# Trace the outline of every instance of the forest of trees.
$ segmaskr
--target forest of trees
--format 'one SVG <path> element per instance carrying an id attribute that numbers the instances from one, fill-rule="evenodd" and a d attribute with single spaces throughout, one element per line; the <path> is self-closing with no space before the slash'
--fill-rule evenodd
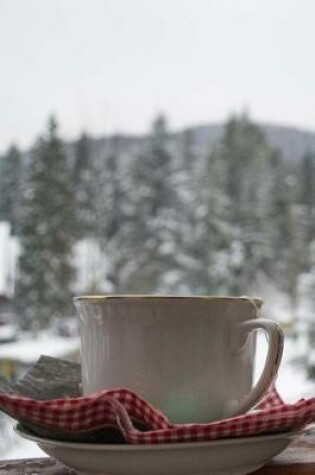
<path id="1" fill-rule="evenodd" d="M 99 248 L 107 263 L 97 279 L 91 278 L 89 288 L 79 289 L 83 293 L 142 293 L 247 295 L 259 292 L 259 286 L 266 280 L 289 296 L 293 312 L 297 302 L 300 275 L 307 275 L 310 289 L 315 288 L 315 237 L 314 233 L 315 187 L 315 151 L 310 150 L 293 166 L 285 161 L 279 151 L 271 146 L 260 127 L 245 114 L 228 118 L 221 137 L 214 146 L 202 153 L 193 128 L 176 134 L 169 132 L 166 118 L 160 115 L 153 122 L 148 135 L 127 143 L 123 136 L 112 136 L 102 144 L 84 132 L 75 143 L 66 143 L 61 138 L 56 120 L 51 117 L 46 129 L 30 151 L 22 153 L 15 143 L 0 160 L 0 220 L 11 222 L 13 234 L 18 237 L 21 247 L 15 305 L 21 328 L 46 327 L 52 318 L 73 313 L 72 298 L 76 273 L 73 252 L 77 243 L 85 239 Z"/>

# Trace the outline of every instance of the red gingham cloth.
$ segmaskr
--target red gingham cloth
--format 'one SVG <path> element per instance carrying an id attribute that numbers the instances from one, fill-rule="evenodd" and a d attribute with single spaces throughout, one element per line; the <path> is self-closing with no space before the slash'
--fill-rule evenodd
<path id="1" fill-rule="evenodd" d="M 302 399 L 294 404 L 285 404 L 274 388 L 255 410 L 239 416 L 211 423 L 197 424 L 171 424 L 166 417 L 157 409 L 148 403 L 141 397 L 130 390 L 122 388 L 104 390 L 87 396 L 52 400 L 38 400 L 0 392 L 0 409 L 19 421 L 49 430 L 67 432 L 68 434 L 103 429 L 107 427 L 115 428 L 119 430 L 127 443 L 138 444 L 166 443 L 207 441 L 221 438 L 250 436 L 295 430 L 298 430 L 315 421 L 315 397 L 307 400 Z M 134 426 L 138 421 L 148 429 L 144 430 L 139 430 Z"/>

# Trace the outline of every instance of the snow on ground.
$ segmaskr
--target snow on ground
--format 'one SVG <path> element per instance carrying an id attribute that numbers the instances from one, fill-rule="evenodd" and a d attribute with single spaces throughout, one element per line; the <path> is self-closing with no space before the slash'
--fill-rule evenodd
<path id="1" fill-rule="evenodd" d="M 9 429 L 11 433 L 11 437 L 12 444 L 11 448 L 7 450 L 7 452 L 1 455 L 1 459 L 11 460 L 14 459 L 27 458 L 44 457 L 48 456 L 34 443 L 30 441 L 27 441 L 16 435 L 13 428 L 14 426 L 11 424 Z"/>
<path id="2" fill-rule="evenodd" d="M 30 364 L 35 362 L 42 354 L 59 358 L 63 358 L 75 352 L 79 349 L 79 337 L 69 337 L 65 338 L 45 332 L 40 334 L 35 338 L 28 336 L 21 339 L 15 342 L 3 344 L 0 345 L 0 359 L 8 359 L 17 360 L 23 363 Z"/>

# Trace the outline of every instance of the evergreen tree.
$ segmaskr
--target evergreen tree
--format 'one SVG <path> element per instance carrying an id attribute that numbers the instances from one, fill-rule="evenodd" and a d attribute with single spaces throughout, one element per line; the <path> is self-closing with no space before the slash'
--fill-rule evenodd
<path id="1" fill-rule="evenodd" d="M 91 147 L 91 139 L 86 133 L 82 133 L 75 147 L 75 157 L 74 178 L 75 188 L 77 233 L 76 234 L 78 239 L 86 237 L 95 236 L 98 228 L 97 219 L 96 206 L 97 172 L 95 162 L 93 159 Z"/>
<path id="2" fill-rule="evenodd" d="M 22 252 L 20 258 L 20 268 L 17 292 L 17 300 L 21 325 L 26 328 L 46 327 L 53 318 L 67 314 L 72 308 L 71 295 L 71 283 L 74 276 L 74 270 L 71 263 L 71 252 L 73 243 L 74 225 L 74 198 L 72 176 L 68 166 L 62 142 L 57 133 L 57 125 L 55 119 L 51 118 L 49 122 L 48 131 L 38 142 L 32 152 L 28 184 L 25 191 L 21 231 L 21 240 Z"/>
<path id="3" fill-rule="evenodd" d="M 230 266 L 231 286 L 229 290 L 231 294 L 244 294 L 250 292 L 255 284 L 255 280 L 259 270 L 266 271 L 272 259 L 271 248 L 271 237 L 267 223 L 270 211 L 270 196 L 272 183 L 270 181 L 274 151 L 267 142 L 261 129 L 250 121 L 246 115 L 229 119 L 226 125 L 222 139 L 217 150 L 218 159 L 226 164 L 226 186 L 229 205 L 229 215 L 228 220 L 233 228 L 233 240 L 230 250 Z"/>
<path id="4" fill-rule="evenodd" d="M 268 237 L 267 242 L 269 249 L 269 257 L 263 269 L 270 279 L 271 278 L 278 288 L 288 293 L 289 286 L 288 279 L 289 273 L 290 251 L 292 239 L 291 212 L 291 206 L 294 198 L 292 187 L 290 184 L 290 178 L 287 174 L 284 166 L 282 158 L 279 152 L 274 151 L 272 155 L 270 175 L 268 179 L 268 189 L 269 191 L 266 202 L 266 215 L 264 229 L 264 235 Z"/>
<path id="5" fill-rule="evenodd" d="M 16 146 L 12 145 L 9 149 L 6 155 L 2 158 L 0 174 L 0 219 L 11 223 L 12 230 L 13 234 L 17 234 L 19 225 L 19 221 L 21 200 L 22 167 L 20 152 Z"/>
<path id="6" fill-rule="evenodd" d="M 222 159 L 216 148 L 208 158 L 205 170 L 200 167 L 200 157 L 196 156 L 193 132 L 188 130 L 183 134 L 182 151 L 182 164 L 176 172 L 176 181 L 180 176 L 180 186 L 178 187 L 179 205 L 178 209 L 179 243 L 176 254 L 176 259 L 179 264 L 181 280 L 180 287 L 185 292 L 196 294 L 222 293 L 226 292 L 228 280 L 226 259 L 227 255 L 227 248 L 230 241 L 230 234 L 228 221 L 228 203 L 226 189 L 226 164 Z"/>
<path id="7" fill-rule="evenodd" d="M 215 148 L 210 155 L 208 160 L 203 189 L 202 200 L 204 214 L 201 227 L 202 231 L 201 235 L 202 239 L 199 248 L 203 249 L 203 257 L 201 256 L 201 265 L 204 270 L 204 293 L 221 293 L 225 294 L 229 292 L 231 285 L 231 268 L 232 262 L 230 258 L 230 249 L 233 237 L 229 216 L 230 203 L 227 191 L 227 162 L 222 158 L 220 146 Z"/>
<path id="8" fill-rule="evenodd" d="M 195 140 L 194 131 L 190 128 L 183 130 L 181 145 L 181 152 L 180 157 L 181 155 L 180 167 L 184 173 L 186 177 L 186 181 L 189 181 L 189 177 L 192 174 L 196 174 L 197 165 L 198 165 L 197 161 L 197 157 L 195 149 Z"/>
<path id="9" fill-rule="evenodd" d="M 299 178 L 298 201 L 301 205 L 303 217 L 303 229 L 304 233 L 303 240 L 303 253 L 301 257 L 302 265 L 303 270 L 307 272 L 310 268 L 311 255 L 310 254 L 310 246 L 315 234 L 315 152 L 309 152 L 303 155 L 299 173 Z"/>
<path id="10" fill-rule="evenodd" d="M 299 189 L 300 197 L 300 201 L 305 207 L 309 225 L 310 225 L 310 235 L 312 232 L 312 220 L 315 204 L 315 152 L 307 152 L 302 158 L 301 168 L 300 191 Z"/>
<path id="11" fill-rule="evenodd" d="M 176 202 L 177 198 L 174 183 L 173 157 L 169 149 L 169 140 L 166 120 L 162 115 L 154 120 L 146 151 L 135 159 L 133 170 L 133 187 L 134 191 L 133 198 L 133 229 L 130 237 L 132 241 L 132 248 L 134 253 L 135 265 L 132 281 L 134 289 L 140 289 L 144 292 L 164 291 L 170 289 L 174 277 L 176 244 L 177 221 L 176 210 Z"/>
<path id="12" fill-rule="evenodd" d="M 119 154 L 119 138 L 115 137 L 109 155 L 101 165 L 98 175 L 99 180 L 97 191 L 98 198 L 97 212 L 99 227 L 98 237 L 100 246 L 104 253 L 107 261 L 106 276 L 106 280 L 110 291 L 116 293 L 126 292 L 128 289 L 129 281 L 128 266 L 133 257 L 129 252 L 130 247 L 129 244 L 130 238 L 128 229 L 130 213 L 126 187 L 126 179 L 120 165 Z"/>
<path id="13" fill-rule="evenodd" d="M 204 256 L 203 254 L 204 248 L 202 244 L 202 235 L 203 229 L 202 225 L 203 211 L 201 200 L 201 180 L 198 165 L 198 157 L 195 150 L 195 137 L 192 129 L 185 129 L 180 138 L 180 146 L 174 176 L 174 182 L 177 192 L 176 209 L 177 231 L 175 238 L 177 236 L 175 258 L 176 258 L 177 278 L 174 283 L 175 288 L 174 291 L 180 291 L 183 293 L 192 293 L 194 294 L 202 292 L 204 286 L 203 271 L 202 273 Z"/>

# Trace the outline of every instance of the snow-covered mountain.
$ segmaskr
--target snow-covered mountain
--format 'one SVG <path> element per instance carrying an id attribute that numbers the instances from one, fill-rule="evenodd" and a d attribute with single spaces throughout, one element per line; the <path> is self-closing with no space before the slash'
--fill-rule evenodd
<path id="1" fill-rule="evenodd" d="M 307 152 L 315 150 L 315 132 L 296 127 L 290 126 L 261 123 L 257 123 L 263 131 L 269 144 L 278 149 L 286 162 L 293 164 L 298 161 Z M 135 153 L 142 148 L 147 139 L 146 135 L 139 136 L 121 133 L 114 135 L 99 137 L 94 137 L 94 143 L 95 151 L 110 149 L 113 143 L 117 146 L 117 141 L 119 144 L 119 148 L 129 154 Z M 188 127 L 193 133 L 195 142 L 196 150 L 202 156 L 206 153 L 211 151 L 223 134 L 224 127 L 225 123 L 214 123 L 210 124 L 199 125 Z M 170 138 L 174 145 L 180 138 L 184 130 L 174 131 L 170 134 Z M 71 148 L 72 143 L 68 145 Z"/>

